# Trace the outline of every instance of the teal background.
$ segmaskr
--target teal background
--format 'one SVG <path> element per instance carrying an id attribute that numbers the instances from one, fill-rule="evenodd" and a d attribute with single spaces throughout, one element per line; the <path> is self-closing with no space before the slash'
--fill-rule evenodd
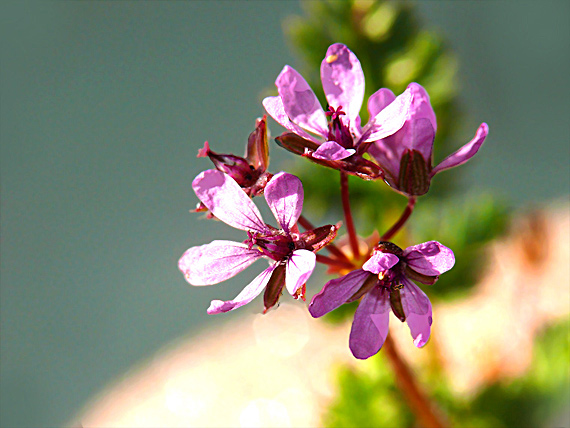
<path id="1" fill-rule="evenodd" d="M 0 111 L 1 163 L 0 426 L 60 426 L 80 409 L 93 394 L 174 339 L 197 332 L 204 326 L 236 318 L 239 312 L 209 318 L 204 311 L 212 298 L 232 298 L 255 272 L 247 272 L 217 287 L 190 288 L 177 270 L 176 261 L 186 248 L 217 238 L 242 239 L 242 235 L 218 223 L 199 222 L 197 215 L 187 213 L 197 202 L 189 183 L 209 162 L 194 156 L 206 139 L 214 150 L 241 152 L 256 117 L 264 114 L 260 101 L 285 63 L 297 65 L 283 39 L 280 21 L 291 13 L 302 13 L 297 1 L 259 2 L 3 2 L 0 9 L 1 52 Z M 570 71 L 570 3 L 557 2 L 427 2 L 417 4 L 428 28 L 437 28 L 459 55 L 463 105 L 469 125 L 457 147 L 470 139 L 481 120 L 488 122 L 492 131 L 484 147 L 462 176 L 463 185 L 493 190 L 523 209 L 568 195 L 570 146 L 568 75 Z M 290 157 L 271 144 L 272 171 L 277 172 Z M 249 305 L 241 313 L 259 312 L 259 306 Z M 271 121 L 274 136 L 282 130 Z"/>

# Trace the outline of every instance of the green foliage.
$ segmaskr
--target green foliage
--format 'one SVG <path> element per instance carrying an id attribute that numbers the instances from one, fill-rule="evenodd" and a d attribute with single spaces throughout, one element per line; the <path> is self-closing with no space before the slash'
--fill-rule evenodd
<path id="1" fill-rule="evenodd" d="M 509 221 L 510 211 L 505 205 L 490 194 L 476 194 L 468 193 L 460 197 L 443 198 L 439 200 L 420 200 L 409 224 L 410 233 L 413 237 L 413 243 L 436 240 L 454 250 L 456 265 L 448 272 L 441 276 L 437 283 L 426 290 L 430 296 L 447 297 L 465 293 L 475 284 L 486 256 L 486 244 L 501 235 L 506 229 Z"/>
<path id="2" fill-rule="evenodd" d="M 381 357 L 377 355 L 363 363 L 368 368 L 363 371 L 358 371 L 344 367 L 340 368 L 337 375 L 338 387 L 342 391 L 323 418 L 324 426 L 333 428 L 368 427 L 385 427 L 412 426 L 414 419 L 405 402 L 399 390 L 395 386 L 390 368 L 386 365 Z"/>
<path id="3" fill-rule="evenodd" d="M 443 376 L 436 367 L 428 367 L 422 375 L 432 387 L 433 398 L 446 413 L 452 426 L 473 428 L 546 427 L 553 424 L 552 416 L 560 413 L 570 401 L 568 369 L 569 354 L 568 337 L 570 322 L 566 320 L 548 329 L 535 342 L 533 361 L 525 375 L 512 381 L 503 380 L 490 385 L 471 399 L 459 398 L 449 389 Z M 362 363 L 361 369 L 357 370 L 341 367 L 337 373 L 337 387 L 339 392 L 323 417 L 323 424 L 328 427 L 414 427 L 415 420 L 395 384 L 394 375 L 381 353 Z"/>

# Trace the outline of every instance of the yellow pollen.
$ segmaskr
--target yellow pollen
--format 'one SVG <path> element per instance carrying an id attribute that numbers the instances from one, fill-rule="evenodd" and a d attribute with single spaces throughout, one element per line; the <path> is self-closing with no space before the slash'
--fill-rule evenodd
<path id="1" fill-rule="evenodd" d="M 378 275 L 379 280 L 383 280 L 385 275 L 385 273 L 384 272 L 380 272 Z"/>
<path id="2" fill-rule="evenodd" d="M 338 59 L 338 55 L 334 54 L 332 54 L 328 56 L 327 55 L 326 62 L 329 64 L 337 60 Z"/>

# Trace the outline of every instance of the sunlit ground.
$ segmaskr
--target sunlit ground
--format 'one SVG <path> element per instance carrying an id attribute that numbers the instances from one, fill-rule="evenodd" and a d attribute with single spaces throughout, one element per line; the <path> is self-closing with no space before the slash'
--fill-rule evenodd
<path id="1" fill-rule="evenodd" d="M 349 325 L 335 326 L 311 318 L 300 302 L 285 303 L 266 315 L 257 314 L 233 319 L 218 330 L 205 332 L 200 336 L 174 344 L 109 388 L 93 401 L 73 423 L 85 427 L 227 426 L 260 427 L 285 426 L 319 426 L 321 415 L 335 394 L 335 367 L 348 363 L 356 370 L 367 371 L 371 364 L 354 360 L 348 349 Z M 550 325 L 569 316 L 570 299 L 568 287 L 570 275 L 570 222 L 568 207 L 524 216 L 516 220 L 508 237 L 490 247 L 488 269 L 481 273 L 481 280 L 472 294 L 464 298 L 435 306 L 432 339 L 421 351 L 414 347 L 406 326 L 392 317 L 391 333 L 404 357 L 420 372 L 423 365 L 439 361 L 455 394 L 467 398 L 494 381 L 514 379 L 527 371 L 532 360 L 534 338 Z"/>

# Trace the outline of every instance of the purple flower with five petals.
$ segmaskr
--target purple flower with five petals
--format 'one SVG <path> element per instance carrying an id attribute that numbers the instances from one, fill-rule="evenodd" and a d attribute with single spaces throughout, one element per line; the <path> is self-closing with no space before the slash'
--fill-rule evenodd
<path id="1" fill-rule="evenodd" d="M 442 161 L 437 166 L 433 167 L 433 144 L 437 127 L 436 118 L 427 93 L 423 87 L 416 83 L 411 83 L 408 87 L 412 94 L 412 104 L 407 118 L 403 126 L 396 132 L 376 142 L 369 147 L 368 151 L 378 163 L 384 174 L 385 181 L 394 189 L 408 196 L 419 196 L 425 194 L 429 189 L 431 178 L 439 172 L 463 164 L 474 156 L 482 145 L 488 133 L 488 126 L 485 122 L 481 124 L 472 140 Z M 378 91 L 377 103 L 374 107 L 382 111 L 398 100 L 390 90 L 383 88 Z"/>
<path id="2" fill-rule="evenodd" d="M 274 176 L 265 187 L 265 198 L 281 229 L 277 229 L 264 222 L 259 211 L 253 202 L 235 180 L 225 173 L 215 170 L 207 170 L 198 175 L 192 183 L 194 191 L 203 204 L 220 220 L 233 227 L 246 231 L 249 238 L 243 243 L 218 240 L 208 244 L 191 248 L 185 252 L 179 261 L 178 266 L 190 284 L 198 286 L 216 284 L 232 277 L 246 268 L 255 261 L 263 257 L 270 259 L 270 266 L 254 279 L 234 300 L 228 301 L 213 300 L 207 311 L 210 315 L 229 311 L 249 303 L 265 288 L 264 301 L 265 311 L 275 305 L 284 287 L 295 298 L 304 298 L 305 283 L 315 267 L 316 256 L 313 254 L 335 238 L 338 226 L 325 226 L 299 234 L 296 222 L 301 214 L 304 196 L 301 181 L 295 176 L 282 172 Z"/>
<path id="3" fill-rule="evenodd" d="M 321 65 L 321 79 L 329 107 L 327 113 L 323 110 L 315 94 L 303 77 L 290 66 L 285 66 L 275 81 L 279 96 L 264 98 L 263 104 L 267 112 L 279 123 L 291 132 L 276 138 L 277 142 L 290 151 L 307 157 L 317 163 L 367 178 L 377 178 L 381 172 L 376 165 L 362 157 L 370 143 L 392 135 L 404 125 L 412 100 L 411 91 L 407 90 L 388 105 L 384 105 L 384 92 L 377 92 L 368 99 L 369 122 L 362 128 L 359 114 L 364 97 L 365 83 L 361 64 L 352 51 L 342 44 L 337 43 L 330 46 Z M 378 104 L 385 108 L 379 109 Z"/>
<path id="4" fill-rule="evenodd" d="M 366 359 L 377 353 L 381 348 L 388 334 L 389 317 L 390 307 L 396 317 L 408 324 L 414 343 L 418 347 L 425 345 L 430 335 L 432 320 L 432 308 L 429 299 L 412 280 L 425 284 L 433 284 L 441 274 L 452 268 L 455 262 L 453 252 L 438 242 L 432 241 L 409 247 L 403 250 L 391 242 L 381 241 L 374 249 L 371 256 L 361 269 L 355 270 L 344 276 L 327 282 L 321 291 L 314 296 L 309 306 L 309 311 L 313 317 L 320 317 L 346 303 L 351 302 L 363 297 L 356 311 L 350 334 L 349 346 L 355 358 Z"/>

